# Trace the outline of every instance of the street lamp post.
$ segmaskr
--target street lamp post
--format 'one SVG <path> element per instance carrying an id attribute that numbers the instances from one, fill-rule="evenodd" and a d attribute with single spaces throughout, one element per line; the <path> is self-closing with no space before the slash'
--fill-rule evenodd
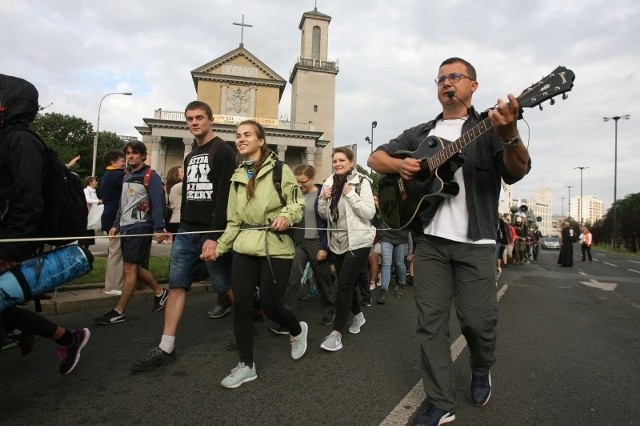
<path id="1" fill-rule="evenodd" d="M 566 186 L 568 189 L 568 217 L 571 217 L 571 188 L 574 187 L 573 185 L 570 185 Z"/>
<path id="2" fill-rule="evenodd" d="M 560 197 L 561 201 L 561 215 L 564 221 L 564 201 L 565 197 Z"/>
<path id="3" fill-rule="evenodd" d="M 616 235 L 617 227 L 617 148 L 618 122 L 621 118 L 626 120 L 630 119 L 630 114 L 620 116 L 602 117 L 605 122 L 612 120 L 614 120 L 615 124 L 614 153 L 614 189 L 613 212 L 613 234 L 612 247 L 615 248 Z"/>
<path id="4" fill-rule="evenodd" d="M 578 166 L 573 169 L 580 169 L 580 226 L 582 230 L 583 222 L 583 170 L 589 168 L 589 167 L 582 166 Z"/>
<path id="5" fill-rule="evenodd" d="M 107 96 L 114 95 L 125 95 L 129 96 L 133 94 L 130 92 L 114 92 L 112 93 L 108 93 L 103 96 L 99 104 L 97 120 L 96 127 L 96 132 L 94 138 L 93 148 L 92 167 L 92 172 L 91 176 L 96 176 L 96 170 L 97 150 L 99 134 L 100 118 L 100 112 L 102 103 Z"/>
<path id="6" fill-rule="evenodd" d="M 373 153 L 374 141 L 374 130 L 377 126 L 377 121 L 373 121 L 371 125 L 371 137 L 370 141 L 371 147 L 371 153 Z"/>

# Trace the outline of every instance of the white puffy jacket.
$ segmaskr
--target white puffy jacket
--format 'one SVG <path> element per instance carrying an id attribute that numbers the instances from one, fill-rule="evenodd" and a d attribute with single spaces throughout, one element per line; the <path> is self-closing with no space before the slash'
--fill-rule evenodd
<path id="1" fill-rule="evenodd" d="M 376 232 L 376 228 L 370 223 L 376 212 L 370 178 L 354 170 L 348 178 L 347 183 L 352 189 L 347 195 L 341 195 L 345 200 L 348 243 L 350 251 L 361 248 L 372 247 Z M 328 236 L 330 241 L 336 232 L 346 232 L 344 231 L 332 231 L 331 228 L 336 226 L 331 220 L 330 207 L 331 199 L 325 199 L 321 196 L 318 203 L 318 210 L 321 217 L 327 220 L 328 224 Z M 332 187 L 334 175 L 332 173 L 323 184 L 323 188 Z"/>

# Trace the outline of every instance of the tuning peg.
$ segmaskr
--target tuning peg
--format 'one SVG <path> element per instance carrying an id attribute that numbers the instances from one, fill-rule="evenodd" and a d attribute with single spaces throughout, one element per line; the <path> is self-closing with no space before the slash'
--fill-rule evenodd
<path id="1" fill-rule="evenodd" d="M 539 104 L 539 108 L 542 112 L 543 109 L 542 104 Z"/>
<path id="2" fill-rule="evenodd" d="M 550 100 L 550 105 L 554 105 L 555 103 L 555 101 L 552 97 Z"/>
<path id="3" fill-rule="evenodd" d="M 565 92 L 562 96 L 562 99 L 565 100 L 569 97 L 568 96 Z"/>

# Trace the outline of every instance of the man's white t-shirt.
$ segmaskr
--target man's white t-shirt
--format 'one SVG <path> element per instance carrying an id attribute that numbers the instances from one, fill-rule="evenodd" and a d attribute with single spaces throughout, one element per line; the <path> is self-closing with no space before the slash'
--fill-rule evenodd
<path id="1" fill-rule="evenodd" d="M 424 233 L 453 241 L 478 244 L 488 244 L 495 243 L 495 241 L 486 239 L 473 241 L 467 237 L 469 216 L 466 201 L 466 192 L 463 175 L 463 170 L 461 166 L 454 174 L 454 180 L 459 186 L 459 191 L 457 196 L 443 199 L 431 223 L 424 229 Z M 449 141 L 455 141 L 462 135 L 462 127 L 467 118 L 460 119 L 439 120 L 434 128 L 430 131 L 430 135 L 434 135 Z"/>

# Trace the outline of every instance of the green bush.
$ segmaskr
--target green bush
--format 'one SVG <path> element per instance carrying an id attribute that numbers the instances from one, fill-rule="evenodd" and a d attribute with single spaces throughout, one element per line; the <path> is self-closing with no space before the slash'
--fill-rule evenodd
<path id="1" fill-rule="evenodd" d="M 93 268 L 89 273 L 74 280 L 66 284 L 67 286 L 80 285 L 99 283 L 104 283 L 104 281 L 106 270 L 106 257 L 94 257 Z M 165 256 L 151 256 L 149 263 L 149 270 L 157 280 L 165 280 L 168 278 L 169 270 L 169 258 Z"/>

